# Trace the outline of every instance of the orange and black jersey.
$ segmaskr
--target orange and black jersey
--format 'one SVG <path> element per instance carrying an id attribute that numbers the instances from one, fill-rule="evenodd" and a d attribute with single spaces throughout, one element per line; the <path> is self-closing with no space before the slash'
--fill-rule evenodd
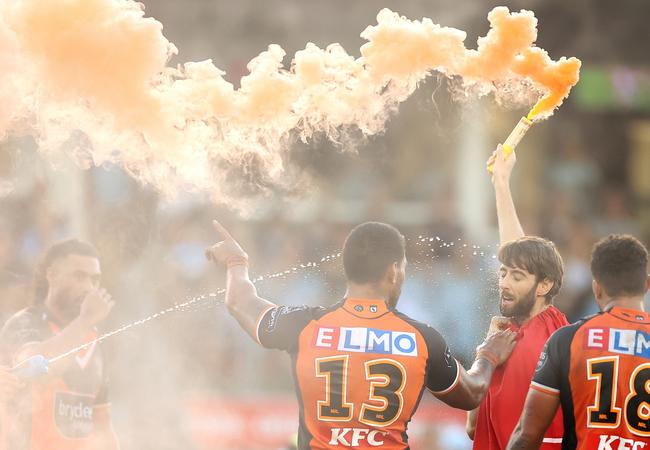
<path id="1" fill-rule="evenodd" d="M 435 393 L 448 392 L 456 386 L 460 375 L 460 366 L 452 356 L 442 336 L 434 329 L 387 307 L 384 301 L 349 298 L 329 307 L 274 307 L 262 314 L 258 326 L 258 339 L 263 346 L 287 351 L 291 354 L 295 385 L 300 408 L 299 449 L 365 448 L 408 449 L 407 426 L 426 388 Z"/>
<path id="2" fill-rule="evenodd" d="M 10 406 L 15 413 L 11 418 L 6 437 L 8 449 L 15 450 L 42 449 L 54 449 L 79 450 L 88 448 L 94 437 L 94 416 L 96 409 L 108 406 L 108 378 L 101 346 L 93 343 L 89 348 L 79 351 L 67 370 L 59 376 L 50 376 L 30 383 L 30 387 L 17 397 Z M 0 350 L 5 357 L 11 358 L 26 344 L 44 341 L 59 333 L 63 326 L 55 320 L 44 306 L 40 304 L 20 311 L 7 321 L 0 333 Z M 96 333 L 92 332 L 87 337 L 88 341 L 96 338 Z"/>
<path id="3" fill-rule="evenodd" d="M 650 449 L 650 316 L 643 312 L 615 307 L 610 310 L 580 321 L 575 324 L 561 329 L 552 335 L 541 355 L 531 387 L 551 395 L 559 395 L 564 415 L 565 431 L 562 450 L 613 449 Z"/>

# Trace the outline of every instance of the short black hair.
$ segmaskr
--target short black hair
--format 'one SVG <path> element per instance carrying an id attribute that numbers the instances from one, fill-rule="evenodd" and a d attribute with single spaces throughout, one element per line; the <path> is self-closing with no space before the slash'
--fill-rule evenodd
<path id="1" fill-rule="evenodd" d="M 96 249 L 92 244 L 73 238 L 61 241 L 54 244 L 48 248 L 37 268 L 34 277 L 34 299 L 35 303 L 39 303 L 43 301 L 47 295 L 49 287 L 46 275 L 48 269 L 55 262 L 70 255 L 76 255 L 87 256 L 99 259 L 99 255 Z"/>
<path id="2" fill-rule="evenodd" d="M 647 289 L 648 265 L 648 250 L 638 239 L 630 235 L 616 235 L 612 234 L 602 239 L 594 245 L 591 257 L 591 271 L 594 278 L 603 288 L 607 295 L 611 297 L 623 295 L 631 296 L 644 295 Z"/>
<path id="3" fill-rule="evenodd" d="M 498 253 L 498 258 L 501 263 L 507 266 L 523 269 L 535 275 L 537 283 L 547 279 L 553 282 L 553 286 L 546 295 L 546 302 L 550 303 L 554 297 L 559 291 L 562 285 L 564 270 L 563 261 L 554 243 L 553 242 L 537 236 L 525 236 L 520 238 L 506 243 L 501 246 Z"/>
<path id="4" fill-rule="evenodd" d="M 345 274 L 348 280 L 355 283 L 369 283 L 379 281 L 391 264 L 400 263 L 405 259 L 405 237 L 394 227 L 385 223 L 373 222 L 366 222 L 355 227 L 346 238 L 343 249 L 343 262 Z"/>

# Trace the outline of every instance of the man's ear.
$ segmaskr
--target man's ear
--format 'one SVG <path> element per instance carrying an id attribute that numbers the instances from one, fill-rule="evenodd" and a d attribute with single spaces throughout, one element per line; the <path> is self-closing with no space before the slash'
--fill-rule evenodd
<path id="1" fill-rule="evenodd" d="M 385 278 L 390 284 L 394 284 L 396 283 L 398 278 L 399 268 L 398 263 L 395 262 L 388 267 L 385 274 Z"/>
<path id="2" fill-rule="evenodd" d="M 52 279 L 57 276 L 58 272 L 58 270 L 56 266 L 56 264 L 52 264 L 46 269 L 45 273 L 45 277 L 49 284 L 50 282 L 51 284 Z"/>
<path id="3" fill-rule="evenodd" d="M 545 279 L 538 283 L 537 286 L 536 292 L 536 296 L 546 296 L 554 286 L 554 282 L 547 278 L 545 278 Z"/>
<path id="4" fill-rule="evenodd" d="M 594 279 L 592 281 L 592 290 L 596 299 L 598 301 L 602 299 L 604 293 L 602 288 L 598 282 Z"/>

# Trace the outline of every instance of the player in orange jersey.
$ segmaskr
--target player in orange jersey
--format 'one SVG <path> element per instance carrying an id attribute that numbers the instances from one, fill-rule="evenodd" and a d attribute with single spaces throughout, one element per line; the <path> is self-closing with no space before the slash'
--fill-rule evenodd
<path id="1" fill-rule="evenodd" d="M 406 266 L 404 237 L 391 225 L 372 222 L 359 225 L 347 237 L 343 250 L 343 263 L 347 281 L 346 297 L 331 307 L 279 306 L 259 297 L 248 275 L 248 256 L 222 226 L 214 222 L 222 241 L 207 250 L 208 258 L 227 266 L 227 283 L 226 302 L 230 311 L 249 334 L 264 347 L 285 350 L 291 355 L 300 410 L 298 449 L 365 448 L 408 449 L 407 426 L 426 388 L 448 405 L 467 410 L 475 408 L 484 396 L 494 369 L 506 359 L 514 347 L 515 335 L 512 331 L 501 331 L 487 339 L 479 348 L 472 368 L 468 372 L 455 360 L 441 335 L 430 326 L 414 320 L 396 310 Z"/>
<path id="2" fill-rule="evenodd" d="M 538 449 L 543 435 L 560 404 L 564 415 L 565 430 L 561 450 L 635 450 L 650 449 L 650 317 L 644 310 L 644 296 L 650 287 L 650 277 L 647 272 L 648 252 L 640 241 L 628 235 L 612 235 L 597 243 L 592 251 L 591 265 L 594 295 L 602 312 L 556 331 L 548 341 L 542 354 L 521 417 L 508 445 L 508 450 Z"/>
<path id="3" fill-rule="evenodd" d="M 93 346 L 50 364 L 48 375 L 30 383 L 9 405 L 12 413 L 3 424 L 7 448 L 11 450 L 36 450 L 51 449 L 84 450 L 92 449 L 119 450 L 119 443 L 112 427 L 105 356 L 99 344 Z M 97 252 L 92 245 L 75 239 L 70 239 L 55 244 L 48 249 L 35 277 L 36 291 L 35 304 L 17 313 L 7 321 L 0 333 L 0 350 L 12 366 L 34 355 L 41 355 L 52 358 L 97 337 L 96 326 L 107 317 L 114 304 L 109 294 L 100 287 L 101 267 Z"/>

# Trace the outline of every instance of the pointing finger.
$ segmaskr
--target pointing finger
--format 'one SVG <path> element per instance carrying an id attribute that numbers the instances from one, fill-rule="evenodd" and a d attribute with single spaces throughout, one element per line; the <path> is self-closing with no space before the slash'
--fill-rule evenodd
<path id="1" fill-rule="evenodd" d="M 223 239 L 233 239 L 229 232 L 226 229 L 226 228 L 221 225 L 217 220 L 213 220 L 212 222 L 213 226 L 217 232 L 221 235 Z"/>

